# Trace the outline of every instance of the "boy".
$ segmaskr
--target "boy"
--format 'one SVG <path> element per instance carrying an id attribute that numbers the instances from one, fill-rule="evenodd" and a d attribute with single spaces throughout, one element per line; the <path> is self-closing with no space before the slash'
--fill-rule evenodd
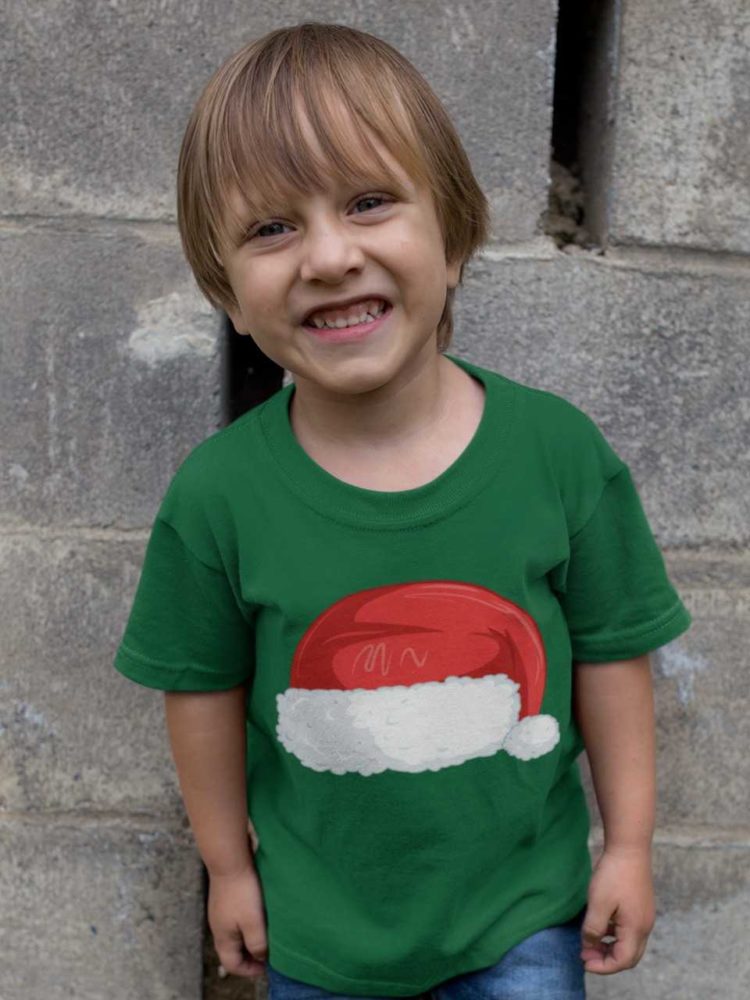
<path id="1" fill-rule="evenodd" d="M 638 963 L 655 919 L 649 847 L 654 823 L 654 722 L 648 653 L 686 631 L 692 619 L 668 578 L 629 472 L 591 419 L 566 400 L 445 353 L 452 334 L 451 305 L 466 262 L 488 236 L 487 204 L 444 108 L 415 68 L 384 41 L 340 25 L 308 23 L 272 32 L 229 58 L 209 82 L 189 121 L 178 166 L 179 225 L 187 257 L 202 291 L 295 380 L 195 448 L 176 471 L 154 522 L 134 603 L 114 665 L 128 678 L 165 691 L 167 725 L 187 813 L 209 876 L 208 918 L 222 966 L 240 977 L 267 973 L 272 996 L 409 996 L 437 989 L 442 1000 L 469 979 L 485 995 L 543 997 L 583 998 L 583 971 L 610 974 Z M 589 820 L 576 760 L 586 744 L 605 827 L 605 847 L 592 873 L 587 843 Z"/>

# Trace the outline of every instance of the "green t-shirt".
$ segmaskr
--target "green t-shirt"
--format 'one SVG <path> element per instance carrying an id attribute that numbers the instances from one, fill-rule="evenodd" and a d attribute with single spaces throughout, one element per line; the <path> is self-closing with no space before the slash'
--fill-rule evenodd
<path id="1" fill-rule="evenodd" d="M 293 382 L 197 446 L 178 467 L 154 521 L 132 610 L 114 664 L 135 682 L 163 690 L 211 691 L 247 684 L 247 802 L 260 841 L 255 858 L 266 910 L 270 965 L 282 973 L 329 991 L 357 995 L 415 996 L 452 977 L 494 964 L 525 936 L 573 917 L 586 903 L 590 878 L 589 819 L 576 758 L 585 747 L 571 711 L 572 662 L 625 660 L 655 649 L 687 630 L 692 618 L 671 583 L 629 472 L 592 420 L 569 401 L 451 355 L 445 355 L 485 384 L 485 411 L 473 439 L 448 469 L 426 485 L 398 492 L 373 491 L 345 483 L 322 469 L 299 445 L 288 418 Z"/>

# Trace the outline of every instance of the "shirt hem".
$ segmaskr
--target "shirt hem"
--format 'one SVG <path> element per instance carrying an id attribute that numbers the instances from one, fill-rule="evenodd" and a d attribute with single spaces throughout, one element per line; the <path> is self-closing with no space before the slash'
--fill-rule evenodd
<path id="1" fill-rule="evenodd" d="M 451 979 L 490 967 L 500 961 L 505 954 L 527 937 L 545 928 L 569 921 L 587 904 L 588 885 L 565 904 L 549 911 L 545 917 L 531 920 L 513 935 L 500 935 L 489 943 L 486 938 L 481 947 L 470 950 L 457 965 L 444 966 L 442 970 L 418 982 L 407 983 L 400 981 L 369 979 L 358 979 L 341 974 L 275 941 L 271 942 L 269 953 L 269 964 L 281 974 L 332 992 L 350 992 L 355 988 L 362 997 L 370 997 L 376 994 L 410 997 L 426 992 Z M 275 960 L 278 955 L 282 959 L 279 964 Z"/>
<path id="2" fill-rule="evenodd" d="M 144 686 L 166 691 L 213 691 L 228 690 L 245 682 L 248 678 L 244 675 L 220 675 L 203 671 L 191 666 L 175 667 L 162 666 L 122 646 L 116 654 L 113 665 L 118 672 L 129 679 Z"/>
<path id="3" fill-rule="evenodd" d="M 643 655 L 665 644 L 685 632 L 692 625 L 692 616 L 683 603 L 679 601 L 669 611 L 659 617 L 647 627 L 614 635 L 608 639 L 593 641 L 571 641 L 572 659 L 580 662 L 630 659 Z"/>

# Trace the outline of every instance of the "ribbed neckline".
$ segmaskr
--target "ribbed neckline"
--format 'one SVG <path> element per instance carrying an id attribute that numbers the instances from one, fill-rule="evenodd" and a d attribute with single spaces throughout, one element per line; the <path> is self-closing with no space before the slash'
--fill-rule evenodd
<path id="1" fill-rule="evenodd" d="M 269 399 L 259 414 L 262 433 L 269 452 L 290 488 L 309 506 L 329 517 L 348 524 L 382 529 L 411 527 L 441 518 L 465 503 L 488 483 L 503 462 L 515 407 L 515 383 L 491 371 L 456 356 L 445 354 L 447 358 L 480 380 L 485 388 L 484 408 L 480 422 L 470 442 L 454 462 L 435 479 L 416 488 L 400 491 L 378 491 L 355 486 L 337 478 L 318 465 L 300 445 L 291 426 L 290 407 L 295 385 L 291 382 Z"/>

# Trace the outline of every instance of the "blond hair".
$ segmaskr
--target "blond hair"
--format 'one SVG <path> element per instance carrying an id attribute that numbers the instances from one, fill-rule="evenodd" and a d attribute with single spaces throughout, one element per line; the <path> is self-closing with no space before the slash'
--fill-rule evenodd
<path id="1" fill-rule="evenodd" d="M 230 192 L 239 190 L 248 206 L 259 211 L 296 191 L 323 190 L 332 178 L 346 184 L 377 180 L 402 188 L 366 133 L 370 128 L 415 183 L 425 185 L 432 193 L 448 262 L 461 261 L 459 283 L 467 260 L 489 237 L 489 208 L 458 135 L 439 99 L 413 65 L 392 46 L 375 36 L 340 24 L 306 22 L 274 30 L 242 48 L 225 62 L 209 80 L 190 117 L 180 151 L 177 181 L 178 224 L 184 251 L 200 289 L 215 307 L 237 305 L 222 262 L 222 248 L 236 244 L 241 237 L 241 220 L 231 210 Z M 455 289 L 447 289 L 445 308 L 438 325 L 438 351 L 446 350 L 453 333 L 452 307 Z M 322 160 L 310 149 L 300 125 L 299 114 L 305 115 L 325 156 Z M 364 148 L 371 160 L 356 159 L 357 148 Z M 353 133 L 362 146 L 351 143 Z"/>

